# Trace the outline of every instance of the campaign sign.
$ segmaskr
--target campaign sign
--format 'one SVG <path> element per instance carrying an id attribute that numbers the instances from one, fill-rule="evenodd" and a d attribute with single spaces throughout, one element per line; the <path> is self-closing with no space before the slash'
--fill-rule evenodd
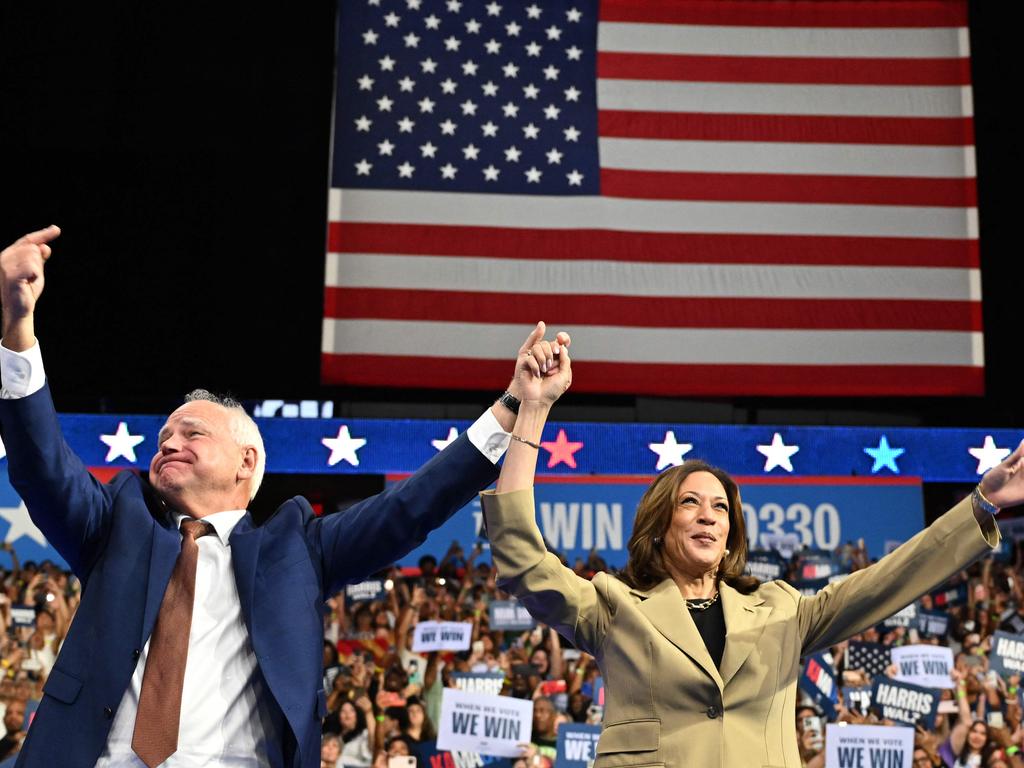
<path id="1" fill-rule="evenodd" d="M 451 677 L 457 688 L 463 691 L 493 695 L 499 695 L 504 685 L 505 677 L 503 671 L 493 672 L 471 673 L 453 672 Z"/>
<path id="2" fill-rule="evenodd" d="M 10 611 L 12 623 L 16 626 L 34 627 L 36 620 L 36 612 L 34 608 L 30 606 L 20 605 L 12 605 Z"/>
<path id="3" fill-rule="evenodd" d="M 949 673 L 953 666 L 953 656 L 951 648 L 945 646 L 923 645 L 896 646 L 891 649 L 891 661 L 897 668 L 896 679 L 929 688 L 950 689 L 955 688 Z"/>
<path id="4" fill-rule="evenodd" d="M 912 764 L 915 732 L 913 728 L 870 725 L 861 725 L 829 723 L 826 727 L 826 768 L 909 768 Z"/>
<path id="5" fill-rule="evenodd" d="M 346 600 L 353 603 L 366 602 L 386 599 L 386 591 L 383 580 L 379 579 L 370 579 L 362 582 L 346 585 L 345 590 Z"/>
<path id="6" fill-rule="evenodd" d="M 997 630 L 992 636 L 991 643 L 991 650 L 989 654 L 989 669 L 997 672 L 1004 679 L 1013 674 L 1019 674 L 1024 675 L 1024 637 Z"/>
<path id="7" fill-rule="evenodd" d="M 472 624 L 463 622 L 440 622 L 429 621 L 418 623 L 415 627 L 413 652 L 448 651 L 462 651 L 470 648 L 472 634 Z"/>
<path id="8" fill-rule="evenodd" d="M 933 604 L 936 608 L 943 609 L 947 609 L 954 606 L 966 604 L 967 600 L 967 584 L 960 584 L 959 585 L 938 590 L 931 593 Z"/>
<path id="9" fill-rule="evenodd" d="M 889 629 L 904 627 L 917 626 L 917 609 L 916 604 L 911 603 L 895 614 L 888 617 L 882 621 L 882 626 Z"/>
<path id="10" fill-rule="evenodd" d="M 746 572 L 763 582 L 768 582 L 782 578 L 786 570 L 785 561 L 775 552 L 766 552 L 758 551 L 748 553 Z"/>
<path id="11" fill-rule="evenodd" d="M 575 723 L 564 723 L 557 728 L 556 759 L 554 768 L 590 768 L 596 758 L 597 752 L 597 745 L 601 731 L 601 726 Z"/>
<path id="12" fill-rule="evenodd" d="M 872 706 L 878 710 L 882 719 L 892 720 L 913 726 L 923 719 L 925 729 L 934 729 L 940 696 L 940 691 L 886 678 L 876 678 L 872 691 Z"/>
<path id="13" fill-rule="evenodd" d="M 742 478 L 743 508 L 750 549 L 771 549 L 786 542 L 786 550 L 830 553 L 847 542 L 863 538 L 870 554 L 880 557 L 887 539 L 907 540 L 922 528 L 924 517 L 920 482 L 906 478 L 845 477 L 822 478 L 820 483 L 807 484 L 807 478 L 761 477 Z M 538 477 L 535 491 L 537 523 L 545 540 L 571 563 L 595 550 L 611 567 L 624 567 L 628 554 L 626 546 L 632 531 L 636 507 L 653 476 L 597 477 L 594 482 L 566 482 L 583 478 Z M 430 535 L 425 543 L 398 562 L 403 566 L 415 566 L 422 555 L 429 554 L 441 559 L 454 539 L 469 551 L 482 534 L 482 512 L 479 501 L 475 499 Z M 817 563 L 824 572 L 824 562 Z"/>
<path id="14" fill-rule="evenodd" d="M 419 768 L 512 768 L 513 761 L 508 758 L 484 755 L 473 752 L 438 750 L 436 742 L 422 742 L 411 745 Z"/>
<path id="15" fill-rule="evenodd" d="M 442 695 L 442 702 L 437 744 L 438 749 L 469 751 L 489 755 L 517 757 L 521 754 L 520 744 L 529 742 L 532 732 L 533 702 L 505 696 L 496 696 L 467 692 L 452 688 L 444 688 Z"/>
<path id="16" fill-rule="evenodd" d="M 949 616 L 943 612 L 918 610 L 918 631 L 925 634 L 938 637 L 944 637 L 948 634 Z"/>
<path id="17" fill-rule="evenodd" d="M 827 652 L 822 652 L 807 658 L 798 686 L 813 698 L 817 706 L 821 708 L 829 719 L 835 716 L 835 706 L 838 702 L 838 688 L 832 654 Z"/>
<path id="18" fill-rule="evenodd" d="M 872 691 L 871 687 L 865 686 L 860 687 L 845 687 L 843 690 L 843 698 L 845 707 L 850 710 L 859 712 L 866 715 L 871 705 L 871 697 Z"/>
<path id="19" fill-rule="evenodd" d="M 489 626 L 491 630 L 507 630 L 518 631 L 532 629 L 535 625 L 535 621 L 526 608 L 514 600 L 495 600 L 489 604 Z"/>

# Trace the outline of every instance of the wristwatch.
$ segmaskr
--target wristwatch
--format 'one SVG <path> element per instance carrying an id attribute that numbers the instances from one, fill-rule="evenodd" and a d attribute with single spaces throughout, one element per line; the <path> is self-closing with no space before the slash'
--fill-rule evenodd
<path id="1" fill-rule="evenodd" d="M 499 402 L 514 414 L 518 415 L 521 401 L 509 392 L 507 391 L 502 394 L 498 400 Z"/>

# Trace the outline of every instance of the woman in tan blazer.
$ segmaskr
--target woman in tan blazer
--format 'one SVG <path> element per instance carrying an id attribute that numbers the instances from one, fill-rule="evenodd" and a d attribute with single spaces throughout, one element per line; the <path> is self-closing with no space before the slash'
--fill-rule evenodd
<path id="1" fill-rule="evenodd" d="M 665 766 L 736 768 L 740 766 L 800 766 L 794 721 L 801 656 L 842 640 L 893 613 L 997 545 L 1001 536 L 986 505 L 1009 506 L 1024 501 L 1024 444 L 982 480 L 980 497 L 968 498 L 883 560 L 807 598 L 781 581 L 762 584 L 745 575 L 746 539 L 738 487 L 725 472 L 694 461 L 661 473 L 641 500 L 629 545 L 630 564 L 619 578 L 601 572 L 590 581 L 578 577 L 547 552 L 534 516 L 532 485 L 541 433 L 550 407 L 572 382 L 567 336 L 560 333 L 555 342 L 537 341 L 520 359 L 517 373 L 527 385 L 496 492 L 483 495 L 484 516 L 501 587 L 515 594 L 534 615 L 595 657 L 606 683 L 606 710 L 595 768 Z"/>

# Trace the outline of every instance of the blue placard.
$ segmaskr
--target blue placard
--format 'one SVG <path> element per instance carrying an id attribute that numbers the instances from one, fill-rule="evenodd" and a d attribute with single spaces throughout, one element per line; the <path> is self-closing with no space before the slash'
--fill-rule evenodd
<path id="1" fill-rule="evenodd" d="M 747 573 L 764 582 L 770 581 L 782 578 L 786 575 L 786 564 L 782 557 L 775 552 L 755 551 L 749 551 L 747 561 Z"/>
<path id="2" fill-rule="evenodd" d="M 1011 634 L 1003 631 L 995 631 L 991 639 L 991 650 L 989 654 L 989 669 L 996 672 L 1005 679 L 1014 674 L 1020 674 L 1024 678 L 1024 636 Z"/>
<path id="3" fill-rule="evenodd" d="M 859 712 L 866 715 L 871 705 L 872 699 L 872 688 L 868 686 L 863 686 L 859 687 L 845 687 L 843 690 L 843 699 L 845 707 L 850 710 Z"/>
<path id="4" fill-rule="evenodd" d="M 932 611 L 918 610 L 917 623 L 918 631 L 926 635 L 944 638 L 948 632 L 949 617 L 946 613 L 938 611 Z"/>
<path id="5" fill-rule="evenodd" d="M 494 600 L 489 605 L 489 629 L 494 630 L 519 631 L 532 629 L 536 623 L 525 607 L 514 600 Z"/>
<path id="6" fill-rule="evenodd" d="M 881 718 L 903 723 L 912 727 L 922 720 L 925 728 L 929 730 L 934 728 L 941 692 L 937 689 L 926 688 L 909 683 L 880 677 L 875 679 L 872 689 L 872 706 L 879 710 Z"/>
<path id="7" fill-rule="evenodd" d="M 809 657 L 805 660 L 799 683 L 799 687 L 812 697 L 815 703 L 824 713 L 829 720 L 835 719 L 838 698 L 838 682 L 831 654 L 826 652 L 820 652 Z"/>
<path id="8" fill-rule="evenodd" d="M 597 745 L 601 731 L 601 726 L 575 723 L 564 723 L 558 727 L 557 735 L 555 768 L 589 768 L 593 765 L 597 752 Z"/>
<path id="9" fill-rule="evenodd" d="M 353 603 L 368 602 L 385 599 L 387 593 L 383 579 L 371 579 L 366 581 L 346 585 L 345 590 L 345 594 L 346 600 Z"/>
<path id="10" fill-rule="evenodd" d="M 500 695 L 506 677 L 502 671 L 477 673 L 469 672 L 454 672 L 450 675 L 457 689 L 474 693 L 481 693 L 491 695 Z"/>

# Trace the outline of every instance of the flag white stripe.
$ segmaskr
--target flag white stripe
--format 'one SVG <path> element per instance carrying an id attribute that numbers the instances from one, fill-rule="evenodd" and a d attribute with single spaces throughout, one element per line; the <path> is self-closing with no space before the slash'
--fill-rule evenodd
<path id="1" fill-rule="evenodd" d="M 973 208 L 726 202 L 645 200 L 604 198 L 594 196 L 568 197 L 348 189 L 331 192 L 329 215 L 331 221 L 508 227 L 555 228 L 597 228 L 626 231 L 693 233 L 728 233 L 833 236 L 866 236 L 968 239 L 977 238 L 977 210 Z"/>
<path id="2" fill-rule="evenodd" d="M 598 51 L 694 55 L 864 58 L 955 58 L 968 55 L 968 30 L 963 27 L 893 28 L 761 27 L 601 22 L 598 29 Z"/>
<path id="3" fill-rule="evenodd" d="M 654 297 L 838 299 L 909 299 L 959 301 L 981 301 L 980 275 L 977 269 L 733 264 L 676 264 L 590 260 L 541 260 L 351 253 L 328 253 L 324 280 L 329 287 L 514 293 L 556 295 L 611 295 Z"/>
<path id="4" fill-rule="evenodd" d="M 574 359 L 628 363 L 707 364 L 873 365 L 930 365 L 981 366 L 981 333 L 971 332 L 905 331 L 808 331 L 635 328 L 611 326 L 566 326 L 558 322 L 556 306 L 552 308 L 551 324 L 574 335 Z M 338 320 L 325 318 L 323 351 L 330 354 L 420 356 L 446 358 L 502 359 L 521 343 L 522 324 L 498 324 L 379 320 Z"/>
<path id="5" fill-rule="evenodd" d="M 972 178 L 976 175 L 973 147 L 920 146 L 719 141 L 686 141 L 601 137 L 599 141 L 602 168 L 660 171 L 697 172 L 840 175 L 923 178 Z"/>
<path id="6" fill-rule="evenodd" d="M 631 110 L 651 112 L 808 115 L 882 117 L 962 117 L 971 115 L 970 86 L 806 85 L 599 79 L 597 83 L 597 104 L 601 110 Z"/>

